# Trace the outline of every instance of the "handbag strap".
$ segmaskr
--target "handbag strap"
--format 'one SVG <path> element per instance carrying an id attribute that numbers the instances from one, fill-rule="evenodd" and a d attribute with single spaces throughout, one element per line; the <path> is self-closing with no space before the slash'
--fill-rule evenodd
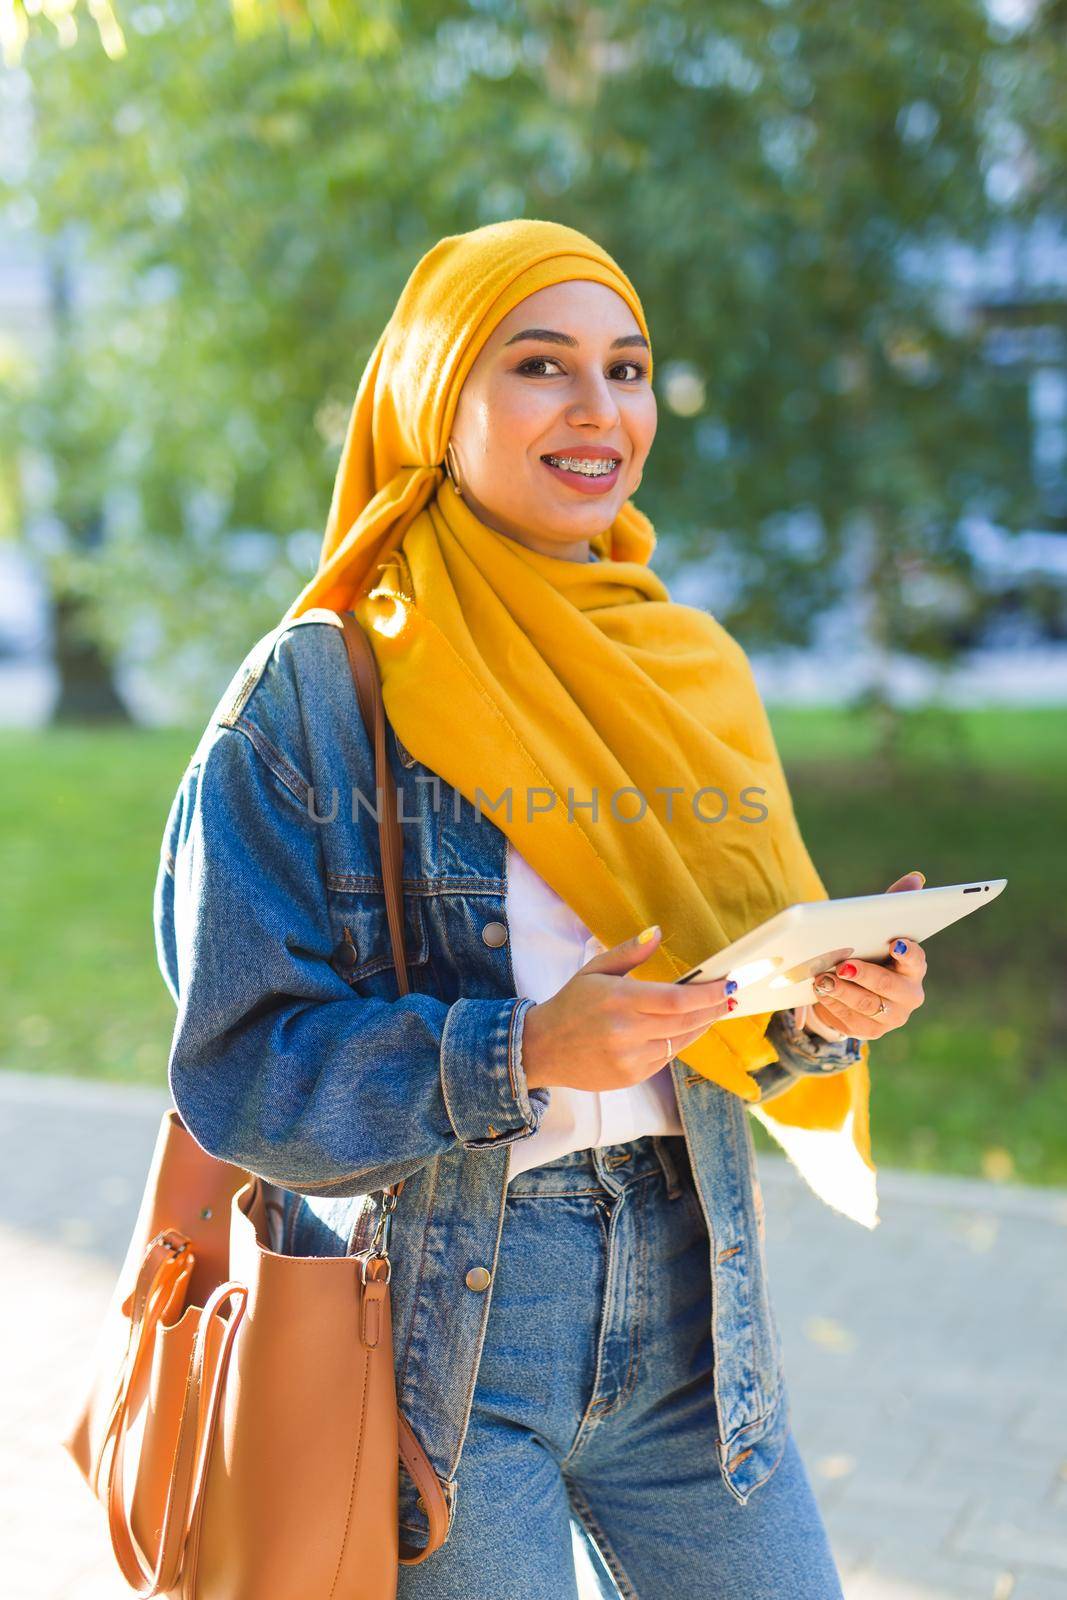
<path id="1" fill-rule="evenodd" d="M 407 1420 L 398 1408 L 399 1453 L 403 1463 L 421 1495 L 429 1525 L 427 1542 L 421 1549 L 401 1542 L 399 1548 L 399 1562 L 404 1565 L 414 1565 L 423 1561 L 444 1543 L 448 1533 L 450 1510 L 445 1490 L 422 1446 Z"/>
<path id="2" fill-rule="evenodd" d="M 364 724 L 374 743 L 376 794 L 382 878 L 394 965 L 400 994 L 410 993 L 405 950 L 402 881 L 402 837 L 398 813 L 398 790 L 388 762 L 385 737 L 387 722 L 377 664 L 370 641 L 352 612 L 339 613 L 350 667 Z"/>
<path id="3" fill-rule="evenodd" d="M 403 846 L 399 818 L 399 790 L 391 773 L 386 748 L 387 721 L 377 663 L 370 640 L 352 612 L 339 612 L 349 664 L 364 725 L 373 738 L 375 757 L 376 806 L 378 818 L 381 870 L 394 966 L 400 995 L 411 992 L 405 952 L 402 877 Z M 449 1507 L 441 1481 L 406 1418 L 398 1407 L 399 1447 L 403 1464 L 420 1492 L 429 1524 L 428 1543 L 421 1549 L 401 1544 L 399 1560 L 406 1565 L 419 1564 L 443 1543 L 448 1533 Z M 383 1192 L 398 1198 L 407 1180 L 401 1180 Z"/>

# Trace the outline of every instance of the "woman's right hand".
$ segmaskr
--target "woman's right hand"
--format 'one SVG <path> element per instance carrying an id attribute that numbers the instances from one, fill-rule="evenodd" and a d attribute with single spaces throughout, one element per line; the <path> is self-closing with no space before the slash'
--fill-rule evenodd
<path id="1" fill-rule="evenodd" d="M 559 1086 L 595 1091 L 628 1087 L 647 1079 L 667 1063 L 667 1039 L 674 1056 L 718 1022 L 726 1019 L 737 1004 L 725 995 L 726 979 L 702 984 L 681 985 L 671 982 L 626 982 L 626 975 L 656 950 L 663 936 L 658 925 L 644 944 L 639 935 L 594 956 L 552 997 L 529 1008 L 523 1020 L 522 1059 L 528 1088 Z"/>

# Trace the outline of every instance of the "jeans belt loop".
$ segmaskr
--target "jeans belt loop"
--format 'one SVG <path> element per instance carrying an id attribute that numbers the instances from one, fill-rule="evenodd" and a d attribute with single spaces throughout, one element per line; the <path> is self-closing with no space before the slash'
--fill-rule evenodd
<path id="1" fill-rule="evenodd" d="M 671 1200 L 676 1199 L 682 1192 L 677 1165 L 671 1152 L 662 1135 L 653 1135 L 653 1144 L 667 1183 L 667 1197 Z"/>

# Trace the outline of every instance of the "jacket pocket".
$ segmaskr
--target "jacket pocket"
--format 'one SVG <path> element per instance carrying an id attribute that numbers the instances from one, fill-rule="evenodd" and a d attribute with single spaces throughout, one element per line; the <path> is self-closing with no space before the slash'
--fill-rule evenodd
<path id="1" fill-rule="evenodd" d="M 367 994 L 385 996 L 396 993 L 392 948 L 384 892 L 363 888 L 366 880 L 330 873 L 327 884 L 330 923 L 335 942 L 331 956 L 331 966 L 351 985 L 367 986 Z M 406 963 L 409 969 L 426 966 L 429 956 L 427 926 L 422 896 L 405 893 L 404 898 L 404 930 Z"/>

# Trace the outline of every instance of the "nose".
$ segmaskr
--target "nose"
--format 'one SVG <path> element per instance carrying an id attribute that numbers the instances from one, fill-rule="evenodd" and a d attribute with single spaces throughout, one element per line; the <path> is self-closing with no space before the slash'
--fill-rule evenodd
<path id="1" fill-rule="evenodd" d="M 600 370 L 592 370 L 579 375 L 577 382 L 577 393 L 567 408 L 567 421 L 576 424 L 595 424 L 598 428 L 607 429 L 618 423 L 620 414 L 616 398 L 608 381 Z"/>

